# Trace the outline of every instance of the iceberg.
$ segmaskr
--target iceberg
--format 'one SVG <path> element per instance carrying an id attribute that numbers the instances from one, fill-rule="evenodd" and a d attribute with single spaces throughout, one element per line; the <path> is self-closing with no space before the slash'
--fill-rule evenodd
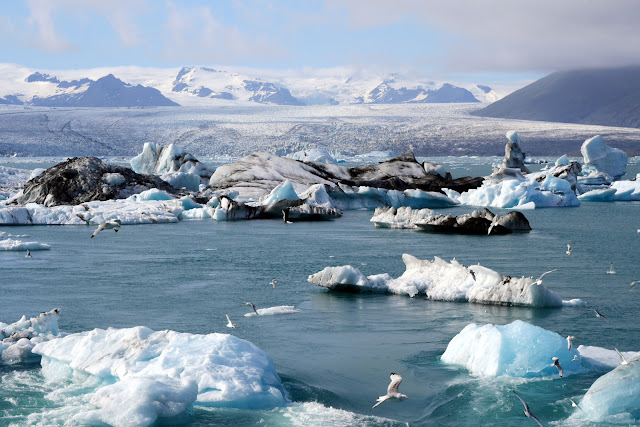
<path id="1" fill-rule="evenodd" d="M 501 275 L 495 271 L 479 265 L 466 266 L 455 260 L 448 262 L 436 256 L 433 261 L 419 259 L 404 253 L 402 258 L 406 266 L 405 272 L 399 278 L 393 278 L 387 274 L 379 274 L 366 277 L 356 268 L 352 266 L 329 267 L 308 277 L 308 282 L 336 291 L 351 292 L 376 292 L 400 294 L 412 297 L 423 295 L 432 300 L 467 302 L 500 305 L 513 305 L 535 307 L 562 307 L 563 302 L 560 296 L 544 287 L 538 280 L 531 278 L 516 278 Z"/>
<path id="2" fill-rule="evenodd" d="M 136 173 L 160 175 L 179 172 L 196 175 L 204 179 L 208 180 L 212 173 L 205 165 L 198 161 L 195 157 L 173 144 L 167 146 L 151 143 L 145 143 L 143 147 L 143 151 L 137 156 L 131 159 L 130 163 L 132 168 Z"/>
<path id="3" fill-rule="evenodd" d="M 165 408 L 170 416 L 192 404 L 211 407 L 248 408 L 271 408 L 288 404 L 282 384 L 271 359 L 254 344 L 231 335 L 216 333 L 200 335 L 165 330 L 157 332 L 140 326 L 126 329 L 95 329 L 91 331 L 71 334 L 64 337 L 36 344 L 33 352 L 42 356 L 42 372 L 45 378 L 75 378 L 90 375 L 101 381 L 100 386 L 89 398 L 99 409 L 99 419 L 110 422 L 118 417 L 118 412 L 128 412 L 133 417 L 148 419 L 149 415 L 164 416 L 160 410 L 163 400 L 169 402 Z M 146 391 L 135 399 L 125 399 L 146 387 Z M 83 413 L 76 415 L 78 420 L 97 415 Z"/>
<path id="4" fill-rule="evenodd" d="M 178 172 L 172 172 L 160 175 L 161 179 L 166 182 L 177 188 L 184 188 L 190 191 L 198 192 L 200 188 L 201 182 L 201 177 L 197 175 L 192 173 Z"/>
<path id="5" fill-rule="evenodd" d="M 31 178 L 29 170 L 8 167 L 0 166 L 0 201 L 8 198 L 13 194 L 21 190 L 25 182 Z"/>
<path id="6" fill-rule="evenodd" d="M 269 315 L 290 314 L 300 312 L 301 310 L 295 308 L 295 306 L 276 306 L 273 307 L 257 309 L 258 315 Z M 251 312 L 244 315 L 246 317 L 253 317 L 257 316 L 255 312 Z"/>
<path id="7" fill-rule="evenodd" d="M 613 182 L 610 187 L 606 188 L 596 189 L 584 193 L 577 197 L 582 201 L 606 202 L 619 201 L 640 201 L 640 174 L 633 180 L 624 180 Z"/>
<path id="8" fill-rule="evenodd" d="M 463 366 L 470 371 L 473 375 L 495 377 L 500 376 L 523 377 L 558 376 L 558 372 L 552 361 L 552 357 L 558 357 L 565 376 L 581 372 L 585 370 L 580 359 L 573 361 L 573 357 L 580 354 L 575 348 L 568 350 L 566 340 L 558 334 L 519 320 L 506 325 L 485 325 L 469 324 L 450 341 L 441 359 L 444 363 Z"/>
<path id="9" fill-rule="evenodd" d="M 579 403 L 585 414 L 576 412 L 573 417 L 581 418 L 586 415 L 590 421 L 609 424 L 636 424 L 640 419 L 640 370 L 640 354 L 629 360 L 628 365 L 620 365 L 610 372 L 600 377 L 592 384 L 583 398 Z"/>
<path id="10" fill-rule="evenodd" d="M 38 316 L 28 319 L 24 316 L 19 320 L 11 324 L 7 324 L 0 322 L 0 363 L 10 364 L 23 363 L 31 363 L 40 361 L 40 356 L 36 354 L 32 353 L 33 348 L 39 343 L 55 338 L 59 333 L 58 327 L 59 311 L 57 308 L 47 312 L 42 313 Z"/>
<path id="11" fill-rule="evenodd" d="M 24 242 L 20 240 L 15 239 L 6 239 L 4 240 L 0 240 L 0 251 L 25 251 L 29 250 L 33 251 L 40 250 L 50 250 L 50 245 L 42 243 L 36 242 Z"/>
<path id="12" fill-rule="evenodd" d="M 502 166 L 504 168 L 515 168 L 520 170 L 525 173 L 530 173 L 529 169 L 525 165 L 525 160 L 526 154 L 522 152 L 520 145 L 520 140 L 516 131 L 510 129 L 506 134 L 508 141 L 505 147 L 505 155 Z"/>
<path id="13" fill-rule="evenodd" d="M 583 157 L 586 171 L 593 175 L 601 173 L 606 174 L 614 180 L 620 179 L 626 172 L 626 168 L 628 160 L 627 154 L 623 151 L 606 145 L 602 137 L 598 135 L 584 141 L 581 147 L 581 153 Z"/>
<path id="14" fill-rule="evenodd" d="M 285 157 L 303 162 L 314 162 L 336 164 L 337 162 L 335 158 L 324 149 L 312 149 L 308 150 L 303 150 L 288 154 Z"/>
<path id="15" fill-rule="evenodd" d="M 409 207 L 401 207 L 397 208 L 391 207 L 380 207 L 375 209 L 374 214 L 370 220 L 377 227 L 383 228 L 410 229 L 417 229 L 416 223 L 423 221 L 433 216 L 434 212 L 430 209 L 426 208 L 422 209 L 413 209 Z"/>

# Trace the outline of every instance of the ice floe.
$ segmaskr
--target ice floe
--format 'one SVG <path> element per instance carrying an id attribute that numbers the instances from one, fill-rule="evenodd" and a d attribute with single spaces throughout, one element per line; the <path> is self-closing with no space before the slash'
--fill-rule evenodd
<path id="1" fill-rule="evenodd" d="M 0 240 L 0 251 L 25 251 L 29 250 L 33 251 L 40 250 L 50 250 L 50 245 L 44 243 L 36 242 L 25 242 L 20 240 L 14 239 L 10 239 Z"/>
<path id="2" fill-rule="evenodd" d="M 57 308 L 50 311 L 42 313 L 38 316 L 27 319 L 25 315 L 19 320 L 11 324 L 7 324 L 0 322 L 0 363 L 9 364 L 39 362 L 40 356 L 32 353 L 32 349 L 39 343 L 55 338 L 59 333 L 58 327 L 59 311 Z"/>
<path id="3" fill-rule="evenodd" d="M 290 314 L 297 313 L 301 311 L 301 310 L 295 308 L 295 306 L 290 306 L 284 305 L 286 306 L 279 306 L 264 308 L 257 309 L 258 315 L 262 316 L 263 315 L 269 315 Z M 251 312 L 244 315 L 246 317 L 258 316 L 253 312 Z"/>
<path id="4" fill-rule="evenodd" d="M 400 277 L 394 279 L 386 273 L 366 277 L 354 266 L 329 267 L 308 277 L 309 282 L 335 291 L 354 292 L 380 292 L 402 294 L 411 296 L 424 295 L 431 300 L 460 301 L 500 305 L 515 305 L 535 307 L 559 307 L 564 305 L 560 296 L 544 287 L 539 281 L 529 277 L 516 278 L 501 275 L 495 271 L 479 265 L 466 266 L 455 260 L 448 262 L 438 257 L 433 260 L 421 260 L 405 253 L 402 257 L 407 269 Z"/>
<path id="5" fill-rule="evenodd" d="M 610 187 L 595 189 L 584 193 L 578 197 L 582 201 L 608 202 L 617 201 L 640 201 L 640 174 L 633 180 L 624 180 L 613 182 Z"/>

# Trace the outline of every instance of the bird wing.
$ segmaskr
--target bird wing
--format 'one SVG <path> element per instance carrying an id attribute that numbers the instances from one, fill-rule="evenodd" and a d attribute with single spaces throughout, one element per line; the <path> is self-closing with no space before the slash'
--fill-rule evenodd
<path id="1" fill-rule="evenodd" d="M 538 418 L 529 411 L 529 413 L 530 417 L 536 421 L 539 425 L 540 427 L 544 427 L 542 423 L 540 422 Z"/>
<path id="2" fill-rule="evenodd" d="M 370 409 L 373 409 L 381 404 L 387 400 L 388 400 L 389 396 L 380 396 L 379 398 L 378 396 L 377 403 Z"/>
<path id="3" fill-rule="evenodd" d="M 640 284 L 640 281 L 633 281 L 632 283 L 631 281 L 630 287 L 633 287 L 639 284 Z"/>
<path id="4" fill-rule="evenodd" d="M 396 393 L 398 392 L 398 388 L 399 386 L 402 381 L 402 377 L 398 374 L 392 373 L 390 376 L 391 381 L 387 389 L 387 394 L 390 394 L 394 392 Z"/>
<path id="5" fill-rule="evenodd" d="M 606 317 L 601 313 L 598 311 L 594 309 L 595 312 L 598 317 L 602 317 L 603 319 L 609 323 L 610 323 Z"/>
<path id="6" fill-rule="evenodd" d="M 559 371 L 559 375 L 562 379 L 563 375 L 563 369 L 560 365 L 559 362 L 557 366 Z"/>
<path id="7" fill-rule="evenodd" d="M 627 362 L 625 358 L 621 352 L 616 348 L 614 346 L 615 351 L 616 351 L 620 358 L 623 362 Z"/>
<path id="8" fill-rule="evenodd" d="M 251 304 L 251 306 L 256 315 L 259 315 L 259 313 L 258 313 L 254 304 Z"/>
<path id="9" fill-rule="evenodd" d="M 228 315 L 228 314 L 225 313 L 227 319 L 229 324 L 233 324 L 232 323 Z"/>
<path id="10" fill-rule="evenodd" d="M 515 390 L 512 390 L 512 391 L 518 398 L 522 403 L 524 406 L 526 411 L 530 413 L 530 411 L 528 405 Z"/>
<path id="11" fill-rule="evenodd" d="M 91 237 L 91 238 L 95 237 L 98 233 L 105 229 L 105 228 L 107 224 L 105 223 L 103 223 L 98 226 L 98 227 L 94 232 Z"/>
<path id="12" fill-rule="evenodd" d="M 548 271 L 542 274 L 538 279 L 539 280 L 540 280 L 546 275 L 553 272 L 557 271 L 557 269 L 553 269 L 553 270 Z"/>
<path id="13" fill-rule="evenodd" d="M 495 215 L 488 230 L 488 233 L 486 234 L 490 235 L 493 228 L 497 225 L 498 221 L 498 215 Z"/>

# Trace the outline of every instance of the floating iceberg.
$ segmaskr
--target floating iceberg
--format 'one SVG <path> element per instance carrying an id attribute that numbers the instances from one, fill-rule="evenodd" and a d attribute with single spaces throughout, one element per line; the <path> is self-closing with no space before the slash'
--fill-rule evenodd
<path id="1" fill-rule="evenodd" d="M 613 182 L 610 187 L 606 188 L 591 190 L 577 197 L 582 201 L 609 202 L 616 201 L 640 201 L 640 174 L 633 180 L 625 180 Z"/>
<path id="2" fill-rule="evenodd" d="M 0 251 L 25 251 L 29 250 L 33 251 L 40 250 L 50 250 L 50 245 L 42 243 L 36 242 L 24 242 L 20 240 L 8 239 L 0 240 Z"/>
<path id="3" fill-rule="evenodd" d="M 172 144 L 165 146 L 159 144 L 149 143 L 145 143 L 143 147 L 143 151 L 137 156 L 131 159 L 130 163 L 133 170 L 140 174 L 148 174 L 161 175 L 176 172 L 180 172 L 197 175 L 207 180 L 212 174 L 210 170 L 193 156 L 182 149 Z"/>
<path id="4" fill-rule="evenodd" d="M 446 350 L 442 356 L 442 361 L 448 364 L 465 366 L 473 375 L 496 377 L 504 375 L 515 377 L 558 376 L 558 370 L 552 365 L 552 357 L 558 357 L 565 376 L 584 371 L 581 360 L 572 361 L 574 357 L 580 353 L 574 348 L 568 351 L 566 339 L 555 333 L 519 320 L 517 320 L 507 325 L 495 325 L 489 324 L 483 325 L 469 324 L 449 342 Z"/>
<path id="5" fill-rule="evenodd" d="M 165 330 L 156 332 L 144 326 L 124 329 L 99 329 L 70 335 L 38 344 L 32 351 L 42 356 L 42 372 L 46 378 L 75 378 L 90 375 L 101 381 L 98 390 L 89 397 L 94 405 L 99 407 L 98 412 L 81 413 L 75 416 L 77 421 L 96 418 L 111 423 L 125 413 L 134 419 L 148 420 L 158 416 L 174 415 L 194 403 L 201 406 L 240 408 L 270 408 L 287 404 L 284 389 L 271 359 L 259 348 L 247 341 L 225 334 L 198 335 Z M 134 395 L 136 390 L 144 391 L 134 399 L 126 399 Z"/>
<path id="6" fill-rule="evenodd" d="M 310 162 L 329 163 L 333 164 L 337 163 L 334 157 L 325 150 L 321 149 L 311 149 L 309 150 L 303 150 L 288 154 L 285 156 L 288 158 L 304 162 Z"/>
<path id="7" fill-rule="evenodd" d="M 560 307 L 564 303 L 559 296 L 531 278 L 513 278 L 509 276 L 502 276 L 498 273 L 481 265 L 466 266 L 454 260 L 449 262 L 435 256 L 433 261 L 419 259 L 405 253 L 402 257 L 407 269 L 400 277 L 394 279 L 387 274 L 374 275 L 366 277 L 354 266 L 329 267 L 308 277 L 308 282 L 337 291 L 352 292 L 380 292 L 402 294 L 411 296 L 424 295 L 431 300 L 460 301 L 500 305 L 515 305 L 535 307 Z"/>
<path id="8" fill-rule="evenodd" d="M 59 332 L 58 328 L 59 310 L 54 308 L 52 311 L 41 313 L 39 316 L 28 319 L 24 316 L 18 321 L 11 324 L 7 324 L 0 322 L 0 363 L 12 364 L 19 363 L 30 363 L 40 361 L 40 356 L 33 354 L 32 351 L 36 344 L 55 338 Z"/>
<path id="9" fill-rule="evenodd" d="M 258 315 L 269 315 L 290 314 L 300 312 L 301 310 L 295 308 L 295 306 L 276 306 L 273 307 L 257 309 Z M 258 316 L 253 312 L 251 312 L 244 315 L 246 317 Z"/>
<path id="10" fill-rule="evenodd" d="M 190 191 L 194 191 L 195 192 L 199 191 L 201 183 L 201 177 L 195 174 L 182 172 L 172 172 L 160 175 L 161 179 L 166 182 L 177 188 L 184 188 Z"/>
<path id="11" fill-rule="evenodd" d="M 521 150 L 519 137 L 516 131 L 510 129 L 506 134 L 508 141 L 505 147 L 505 155 L 502 168 L 516 168 L 525 173 L 530 173 L 529 169 L 525 165 L 525 159 L 526 155 Z"/>
<path id="12" fill-rule="evenodd" d="M 628 160 L 627 154 L 623 151 L 606 145 L 602 137 L 598 135 L 584 141 L 581 147 L 581 154 L 583 155 L 586 172 L 590 172 L 594 175 L 601 173 L 605 174 L 615 180 L 617 180 L 625 174 Z"/>
<path id="13" fill-rule="evenodd" d="M 591 386 L 579 404 L 590 421 L 599 423 L 635 425 L 640 419 L 640 354 L 630 360 L 628 365 L 619 365 L 612 371 L 598 378 Z M 584 414 L 576 413 L 575 417 L 581 418 Z"/>
<path id="14" fill-rule="evenodd" d="M 370 220 L 376 227 L 385 228 L 391 228 L 404 229 L 406 228 L 413 229 L 417 228 L 415 223 L 425 220 L 435 214 L 431 209 L 426 208 L 422 209 L 413 209 L 409 207 L 401 207 L 397 208 L 389 207 L 380 207 L 375 209 L 374 214 Z"/>

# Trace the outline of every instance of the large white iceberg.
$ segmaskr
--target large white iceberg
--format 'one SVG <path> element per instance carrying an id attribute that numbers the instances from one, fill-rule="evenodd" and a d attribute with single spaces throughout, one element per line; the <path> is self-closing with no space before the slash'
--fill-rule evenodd
<path id="1" fill-rule="evenodd" d="M 42 356 L 42 371 L 45 378 L 86 378 L 87 374 L 97 379 L 98 388 L 87 397 L 96 408 L 76 414 L 74 420 L 84 422 L 97 420 L 120 425 L 150 424 L 156 417 L 177 415 L 193 404 L 212 407 L 249 408 L 269 408 L 286 405 L 288 401 L 272 360 L 259 348 L 247 341 L 225 334 L 198 335 L 165 330 L 156 332 L 144 326 L 124 329 L 99 329 L 70 335 L 38 344 L 32 351 Z M 131 420 L 143 420 L 139 423 L 122 418 L 125 412 Z"/>
<path id="2" fill-rule="evenodd" d="M 564 303 L 559 296 L 531 278 L 526 277 L 516 278 L 501 275 L 495 271 L 479 265 L 466 266 L 455 260 L 448 262 L 436 256 L 433 261 L 419 259 L 406 253 L 402 257 L 407 269 L 400 277 L 394 279 L 387 274 L 365 276 L 354 266 L 329 267 L 308 277 L 309 282 L 332 290 L 351 292 L 385 292 L 413 296 L 424 295 L 431 300 L 458 301 L 502 305 L 515 305 L 537 307 L 560 307 Z"/>
<path id="3" fill-rule="evenodd" d="M 581 154 L 583 155 L 586 172 L 590 172 L 595 175 L 599 173 L 606 174 L 614 180 L 617 180 L 625 174 L 628 160 L 627 154 L 623 151 L 606 145 L 602 137 L 598 135 L 584 141 L 581 147 Z"/>
<path id="4" fill-rule="evenodd" d="M 590 421 L 609 424 L 636 425 L 640 419 L 640 355 L 636 355 L 625 365 L 619 365 L 612 371 L 598 378 L 591 386 L 579 404 L 585 414 L 576 412 L 574 416 L 580 418 L 586 415 Z"/>
<path id="5" fill-rule="evenodd" d="M 0 240 L 0 251 L 25 251 L 29 250 L 33 251 L 40 250 L 50 250 L 50 245 L 38 242 L 24 242 L 20 240 L 14 239 L 6 239 L 4 240 Z"/>
<path id="6" fill-rule="evenodd" d="M 42 313 L 38 316 L 27 319 L 25 315 L 19 320 L 11 324 L 7 324 L 0 322 L 0 363 L 8 364 L 38 362 L 40 360 L 40 356 L 33 354 L 32 351 L 36 344 L 52 339 L 59 334 L 58 326 L 59 312 L 58 308 L 51 311 Z"/>
<path id="7" fill-rule="evenodd" d="M 171 144 L 167 146 L 151 143 L 145 143 L 142 152 L 137 156 L 131 159 L 130 163 L 133 170 L 138 173 L 143 174 L 150 174 L 161 175 L 176 172 L 180 172 L 197 175 L 197 176 L 208 179 L 211 175 L 211 171 L 194 157 L 181 148 Z"/>
<path id="8" fill-rule="evenodd" d="M 473 375 L 486 376 L 500 376 L 504 375 L 515 377 L 558 376 L 558 370 L 553 366 L 552 357 L 558 357 L 565 376 L 574 373 L 584 371 L 581 360 L 573 360 L 574 356 L 579 354 L 575 347 L 568 351 L 567 340 L 558 334 L 519 320 L 506 325 L 485 325 L 469 324 L 450 341 L 441 359 L 444 363 L 465 366 Z"/>

